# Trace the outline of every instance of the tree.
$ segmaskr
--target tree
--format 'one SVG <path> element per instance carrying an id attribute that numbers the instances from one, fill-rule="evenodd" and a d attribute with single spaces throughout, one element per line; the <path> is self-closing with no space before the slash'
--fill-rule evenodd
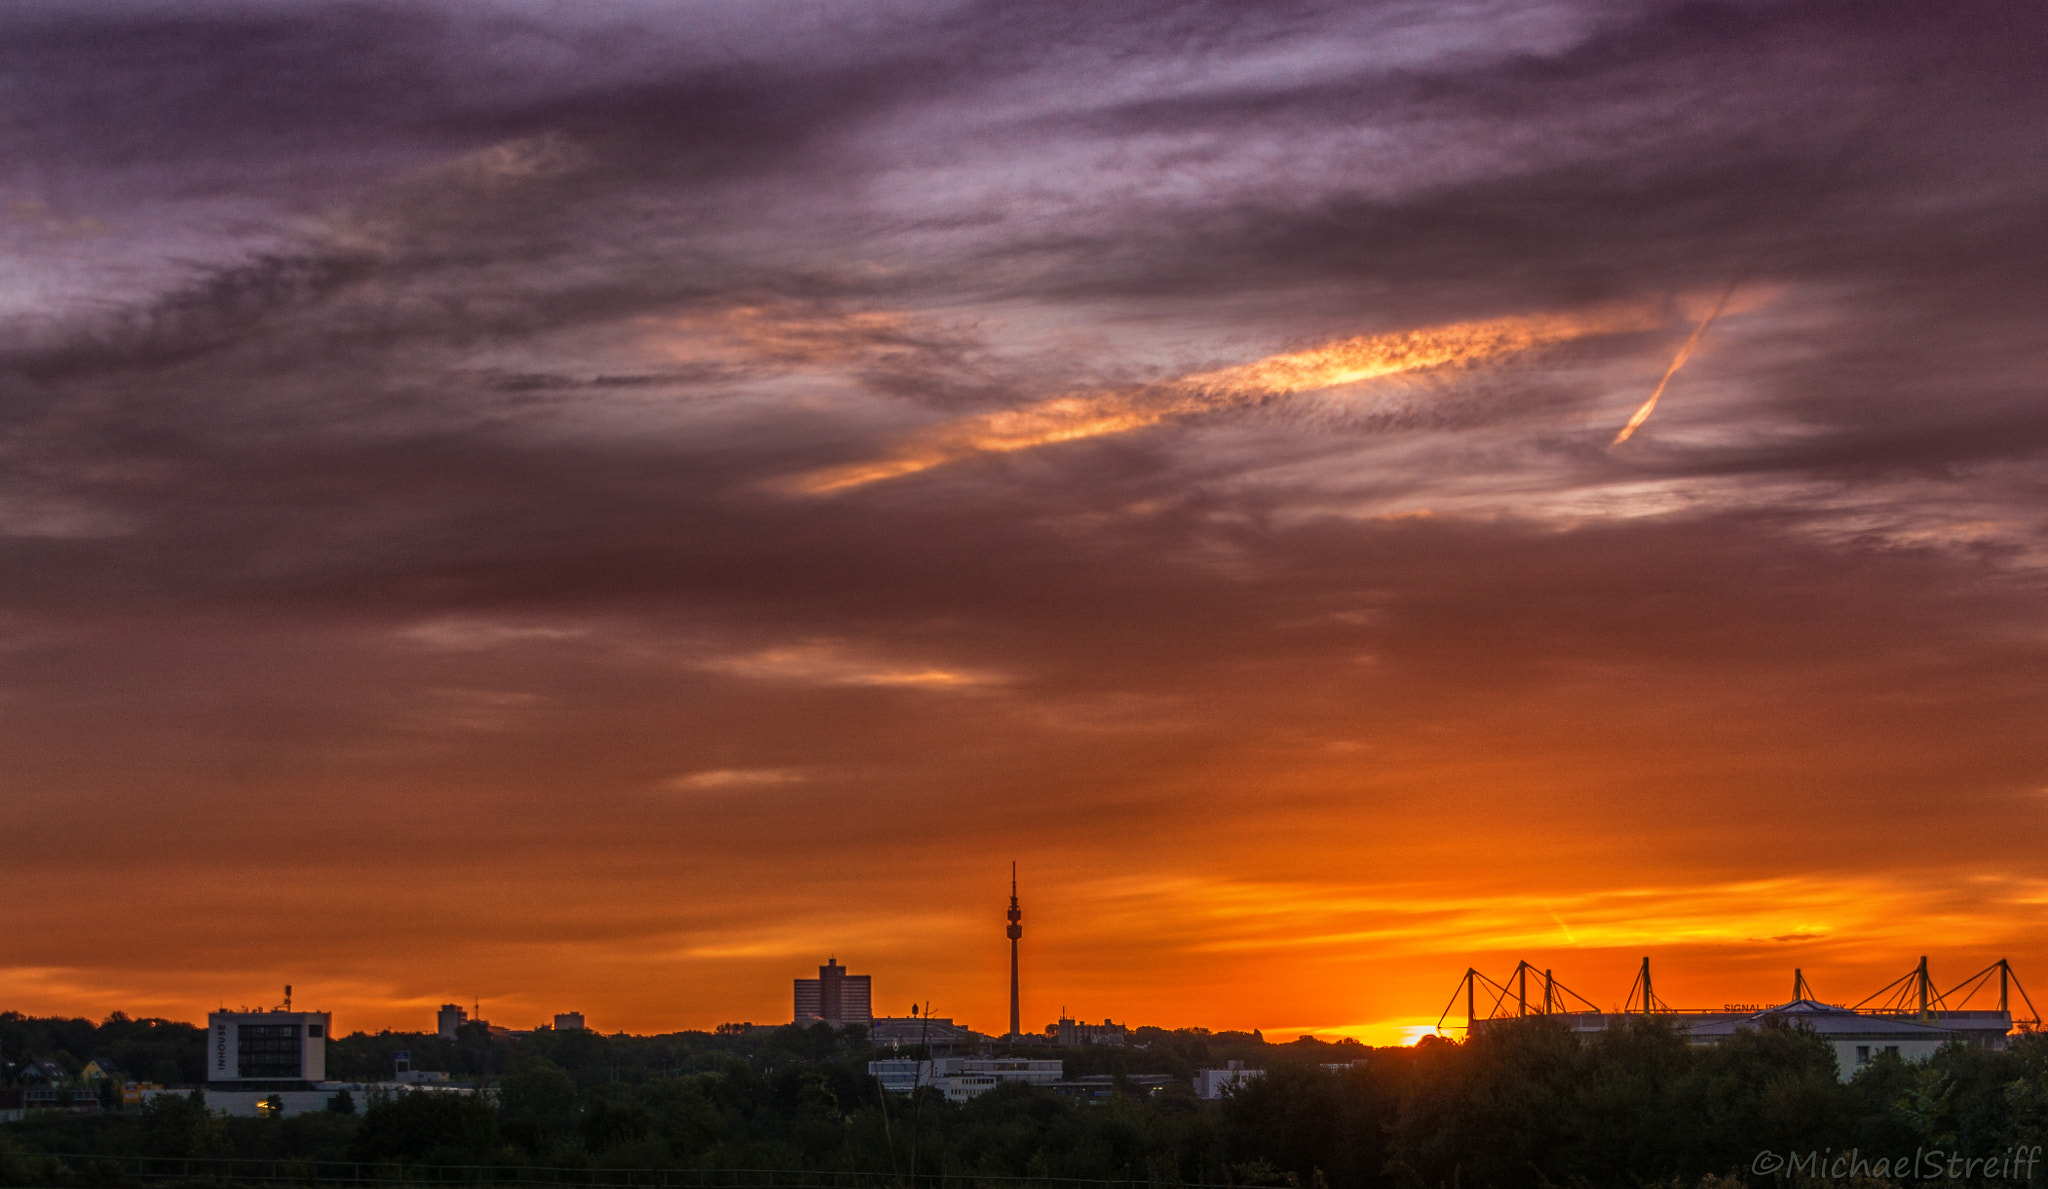
<path id="1" fill-rule="evenodd" d="M 539 1154 L 549 1144 L 575 1131 L 580 1115 L 576 1083 L 560 1066 L 544 1058 L 526 1057 L 515 1060 L 500 1082 L 499 1113 L 507 1138 L 531 1154 Z"/>
<path id="2" fill-rule="evenodd" d="M 495 1116 L 488 1102 L 478 1095 L 443 1091 L 411 1091 L 376 1100 L 365 1112 L 350 1151 L 354 1159 L 367 1162 L 392 1160 L 431 1163 L 476 1163 L 488 1158 L 498 1148 L 498 1133 Z"/>

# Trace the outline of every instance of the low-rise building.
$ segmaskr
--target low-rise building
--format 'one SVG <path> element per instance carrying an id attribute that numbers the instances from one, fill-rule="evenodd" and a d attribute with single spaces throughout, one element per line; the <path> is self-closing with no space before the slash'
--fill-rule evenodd
<path id="1" fill-rule="evenodd" d="M 1010 1082 L 1049 1086 L 1062 1080 L 1065 1065 L 1061 1061 L 1008 1057 L 941 1057 L 928 1060 L 906 1059 L 883 1059 L 869 1062 L 868 1071 L 889 1091 L 907 1095 L 920 1086 L 938 1089 L 949 1101 L 964 1102 Z"/>
<path id="2" fill-rule="evenodd" d="M 363 1110 L 378 1095 L 420 1093 L 473 1095 L 480 1092 L 477 1086 L 451 1084 L 443 1074 L 429 1076 L 422 1073 L 423 1082 L 343 1082 L 327 1081 L 306 1084 L 303 1088 L 284 1090 L 208 1087 L 199 1092 L 206 1107 L 211 1111 L 242 1118 L 269 1117 L 286 1118 L 334 1109 L 337 1097 L 346 1092 L 357 1110 Z M 155 1088 L 141 1094 L 144 1102 L 162 1095 L 188 1096 L 196 1091 L 177 1088 Z"/>
<path id="3" fill-rule="evenodd" d="M 1098 1074 L 1050 1083 L 1049 1088 L 1061 1096 L 1092 1102 L 1101 1102 L 1114 1097 L 1118 1090 L 1118 1076 L 1109 1074 Z M 1148 1097 L 1157 1096 L 1170 1086 L 1183 1083 L 1171 1075 L 1161 1074 L 1136 1074 L 1123 1076 L 1122 1087 L 1129 1094 Z"/>
<path id="4" fill-rule="evenodd" d="M 109 1078 L 119 1081 L 122 1077 L 122 1072 L 116 1063 L 106 1058 L 102 1057 L 89 1060 L 80 1073 L 80 1079 L 88 1084 Z"/>
<path id="5" fill-rule="evenodd" d="M 1923 1021 L 1892 1014 L 1873 1014 L 1801 999 L 1736 1020 L 1718 1020 L 1688 1029 L 1694 1043 L 1718 1043 L 1743 1028 L 1754 1028 L 1771 1019 L 1781 1020 L 1814 1031 L 1835 1051 L 1840 1079 L 1847 1081 L 1879 1054 L 1889 1053 L 1907 1061 L 1924 1060 L 1949 1043 L 1974 1043 L 1968 1028 L 1952 1026 L 1970 1021 L 1941 1021 L 1931 1012 Z M 2004 1048 L 2007 1019 L 1994 1038 L 1981 1038 L 1984 1047 Z"/>
<path id="6" fill-rule="evenodd" d="M 1246 1069 L 1241 1060 L 1230 1060 L 1223 1069 L 1201 1069 L 1194 1072 L 1193 1087 L 1198 1097 L 1214 1100 L 1236 1092 L 1251 1081 L 1264 1076 L 1264 1070 Z"/>
<path id="7" fill-rule="evenodd" d="M 2008 1011 L 1936 1009 L 1925 1012 L 1862 1011 L 1803 998 L 1761 1009 L 1752 1006 L 1714 1011 L 1652 1013 L 1656 1019 L 1671 1021 L 1696 1044 L 1718 1044 L 1744 1029 L 1756 1029 L 1773 1020 L 1814 1031 L 1835 1051 L 1839 1077 L 1845 1081 L 1886 1051 L 1908 1061 L 1923 1060 L 1950 1042 L 1990 1049 L 2004 1049 L 2014 1022 Z M 1517 1019 L 1546 1018 L 1581 1036 L 1627 1026 L 1646 1017 L 1641 1012 L 1552 1012 L 1547 1014 L 1474 1021 L 1474 1033 L 1507 1025 Z"/>
<path id="8" fill-rule="evenodd" d="M 20 1064 L 16 1074 L 17 1079 L 24 1087 L 43 1086 L 60 1086 L 68 1084 L 72 1079 L 68 1071 L 55 1058 L 29 1058 Z"/>
<path id="9" fill-rule="evenodd" d="M 1129 1031 L 1126 1025 L 1118 1025 L 1107 1018 L 1098 1026 L 1068 1018 L 1062 1015 L 1058 1022 L 1045 1030 L 1047 1038 L 1061 1047 L 1074 1047 L 1099 1044 L 1124 1045 L 1128 1043 Z"/>
<path id="10" fill-rule="evenodd" d="M 978 1050 L 988 1038 L 949 1018 L 914 1016 L 910 1017 L 876 1017 L 868 1024 L 870 1043 L 877 1047 L 904 1048 L 929 1048 L 932 1055 L 943 1055 Z"/>

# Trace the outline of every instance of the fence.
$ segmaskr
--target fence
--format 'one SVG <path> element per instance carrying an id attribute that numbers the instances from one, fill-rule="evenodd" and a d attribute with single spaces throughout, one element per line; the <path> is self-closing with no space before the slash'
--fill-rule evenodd
<path id="1" fill-rule="evenodd" d="M 430 1185 L 590 1187 L 594 1189 L 1228 1189 L 1206 1183 L 1159 1180 L 1112 1180 L 842 1171 L 562 1168 L 509 1165 L 415 1165 L 324 1161 L 15 1154 L 0 1158 L 0 1184 L 75 1186 L 103 1186 L 168 1184 L 330 1186 Z"/>

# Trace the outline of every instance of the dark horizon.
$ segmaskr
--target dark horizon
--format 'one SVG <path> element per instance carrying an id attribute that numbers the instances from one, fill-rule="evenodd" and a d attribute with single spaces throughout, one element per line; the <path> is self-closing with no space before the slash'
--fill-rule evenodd
<path id="1" fill-rule="evenodd" d="M 1019 950 L 1020 1021 L 1070 1012 L 1393 1043 L 1426 1031 L 1462 971 L 1531 961 L 1604 1003 L 1648 952 L 1673 1003 L 1763 1000 L 1801 968 L 1825 996 L 1879 986 L 1927 953 L 1945 982 L 1999 957 L 2048 972 L 2048 551 L 2048 352 L 2039 5 L 1627 3 L 879 3 L 857 6 L 28 2 L 0 10 L 0 262 L 0 778 L 16 901 L 0 1004 L 186 1016 L 281 983 L 370 1029 L 481 999 L 492 1018 L 541 1020 L 565 1005 L 639 1032 L 779 1015 L 794 977 L 829 954 L 874 977 L 878 1009 L 918 1003 L 990 1033 L 1006 1020 L 1003 866 L 1020 861 L 1031 927 Z"/>

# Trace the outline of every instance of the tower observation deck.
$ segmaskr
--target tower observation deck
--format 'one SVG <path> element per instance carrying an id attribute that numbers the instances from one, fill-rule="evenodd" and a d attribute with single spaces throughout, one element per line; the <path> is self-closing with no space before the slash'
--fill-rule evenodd
<path id="1" fill-rule="evenodd" d="M 1021 1020 L 1019 986 L 1019 942 L 1022 936 L 1021 915 L 1017 894 L 1016 864 L 1013 859 L 1012 869 L 1012 889 L 1007 914 L 1008 924 L 1006 932 L 1011 944 L 1009 1038 L 1013 1040 L 1021 1034 Z"/>

